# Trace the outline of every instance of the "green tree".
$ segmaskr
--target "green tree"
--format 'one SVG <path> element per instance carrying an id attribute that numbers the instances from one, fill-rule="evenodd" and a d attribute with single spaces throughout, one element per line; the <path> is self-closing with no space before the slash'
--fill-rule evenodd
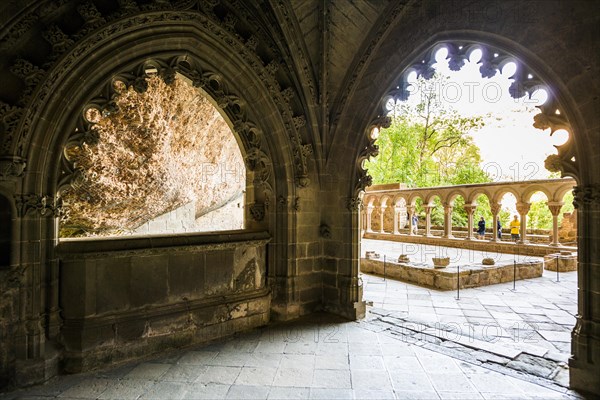
<path id="1" fill-rule="evenodd" d="M 417 95 L 421 95 L 421 101 L 415 105 L 403 104 L 397 105 L 393 111 L 392 123 L 389 128 L 381 130 L 377 141 L 380 150 L 378 158 L 366 162 L 366 166 L 375 184 L 402 182 L 411 187 L 425 187 L 490 182 L 490 178 L 480 167 L 481 160 L 480 150 L 475 144 L 470 134 L 480 129 L 484 124 L 482 117 L 463 117 L 450 105 L 442 102 L 437 93 L 447 81 L 447 77 L 437 75 L 428 82 L 421 78 L 417 83 L 420 90 Z M 453 216 L 453 226 L 467 226 L 467 217 L 463 207 L 465 199 L 459 198 L 455 202 Z M 431 217 L 432 225 L 443 225 L 443 208 L 439 198 L 435 198 Z M 417 213 L 423 214 L 420 200 L 417 204 Z"/>
<path id="2" fill-rule="evenodd" d="M 443 87 L 449 78 L 437 75 L 429 82 L 421 78 L 417 84 L 421 89 L 417 95 L 421 95 L 421 101 L 417 105 L 403 104 L 394 107 L 392 123 L 389 128 L 381 130 L 377 142 L 380 148 L 380 155 L 375 159 L 367 162 L 366 166 L 375 184 L 402 182 L 412 187 L 420 187 L 490 182 L 490 178 L 480 167 L 481 158 L 479 149 L 474 143 L 470 134 L 480 129 L 484 125 L 482 117 L 463 117 L 450 105 L 442 102 L 438 95 L 436 88 Z"/>
<path id="3" fill-rule="evenodd" d="M 531 202 L 530 210 L 529 211 L 527 224 L 529 228 L 538 229 L 552 229 L 552 216 L 548 208 L 546 200 L 540 200 Z"/>

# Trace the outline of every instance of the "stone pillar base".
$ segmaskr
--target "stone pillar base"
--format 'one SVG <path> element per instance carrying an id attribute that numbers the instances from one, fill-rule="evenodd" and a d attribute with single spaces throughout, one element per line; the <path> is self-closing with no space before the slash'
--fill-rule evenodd
<path id="1" fill-rule="evenodd" d="M 347 305 L 341 304 L 329 303 L 324 305 L 324 311 L 341 316 L 350 320 L 356 320 L 363 319 L 366 314 L 366 302 L 363 300 Z"/>
<path id="2" fill-rule="evenodd" d="M 569 360 L 570 388 L 585 394 L 592 394 L 596 396 L 600 396 L 600 362 L 600 323 L 588 320 L 578 319 L 572 334 L 572 341 L 571 346 L 573 356 Z"/>
<path id="3" fill-rule="evenodd" d="M 560 272 L 577 271 L 577 254 L 567 254 L 555 253 L 544 256 L 544 269 L 554 271 L 558 270 Z"/>
<path id="4" fill-rule="evenodd" d="M 59 368 L 60 354 L 51 343 L 46 342 L 45 347 L 45 353 L 43 358 L 28 360 L 16 360 L 16 366 L 15 383 L 17 387 L 24 387 L 44 383 L 59 374 Z"/>
<path id="5" fill-rule="evenodd" d="M 596 396 L 600 396 L 600 381 L 597 376 L 600 376 L 600 365 L 583 363 L 570 359 L 569 362 L 569 369 L 570 377 L 569 388 L 585 395 Z M 600 342 L 595 345 L 600 347 Z"/>

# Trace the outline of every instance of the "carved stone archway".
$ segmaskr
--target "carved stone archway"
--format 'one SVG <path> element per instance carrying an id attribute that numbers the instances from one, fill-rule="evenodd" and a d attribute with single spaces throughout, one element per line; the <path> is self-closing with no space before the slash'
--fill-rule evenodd
<path id="1" fill-rule="evenodd" d="M 49 348 L 61 340 L 60 271 L 61 256 L 57 251 L 57 217 L 61 214 L 60 189 L 77 181 L 77 171 L 65 154 L 65 148 L 87 142 L 91 124 L 84 117 L 85 110 L 91 107 L 110 113 L 116 80 L 143 92 L 146 76 L 157 73 L 167 84 L 179 73 L 207 93 L 227 117 L 241 147 L 249 173 L 247 185 L 247 228 L 252 231 L 267 231 L 270 236 L 266 261 L 271 313 L 272 318 L 290 318 L 310 311 L 314 304 L 302 305 L 298 294 L 301 286 L 318 284 L 308 276 L 299 281 L 297 277 L 297 260 L 287 253 L 294 251 L 296 220 L 299 210 L 299 191 L 310 184 L 308 164 L 311 146 L 302 143 L 301 133 L 305 118 L 294 113 L 294 91 L 290 88 L 282 89 L 275 78 L 276 64 L 265 66 L 255 51 L 257 38 L 253 36 L 245 40 L 200 12 L 133 13 L 103 28 L 103 21 L 88 30 L 96 33 L 85 36 L 34 83 L 13 135 L 4 143 L 19 160 L 27 160 L 27 166 L 14 197 L 19 213 L 14 225 L 19 226 L 21 265 L 30 272 L 21 284 L 24 306 L 15 334 L 16 359 L 24 361 L 18 373 L 22 382 L 43 381 L 56 370 L 58 355 Z M 75 371 L 88 367 L 74 355 L 68 369 Z M 13 160 L 10 171 L 13 176 L 24 169 Z M 229 53 L 223 52 L 223 46 L 229 46 Z"/>
<path id="2" fill-rule="evenodd" d="M 503 64 L 510 60 L 517 64 L 514 83 L 509 90 L 512 97 L 519 98 L 531 94 L 538 88 L 543 87 L 548 95 L 547 101 L 538 107 L 542 112 L 534 117 L 533 125 L 539 129 L 550 129 L 550 134 L 562 128 L 570 134 L 568 139 L 562 146 L 557 146 L 557 153 L 546 158 L 546 168 L 552 171 L 560 171 L 562 176 L 573 177 L 578 185 L 574 189 L 574 204 L 578 211 L 579 225 L 592 216 L 597 205 L 590 200 L 598 197 L 598 186 L 586 183 L 595 181 L 590 175 L 590 169 L 581 167 L 589 164 L 590 154 L 583 149 L 589 137 L 575 101 L 560 79 L 538 58 L 517 43 L 482 32 L 444 32 L 434 36 L 413 52 L 412 64 L 395 66 L 391 75 L 385 77 L 387 92 L 381 96 L 369 119 L 364 120 L 362 134 L 356 143 L 356 169 L 353 175 L 353 190 L 349 196 L 358 198 L 372 180 L 362 166 L 365 159 L 378 156 L 378 149 L 372 133 L 379 128 L 389 126 L 385 105 L 390 99 L 401 100 L 408 96 L 406 77 L 411 70 L 426 78 L 433 77 L 434 52 L 442 46 L 447 47 L 451 69 L 457 70 L 461 68 L 471 49 L 476 48 L 482 49 L 481 76 L 493 76 Z M 577 322 L 573 332 L 572 348 L 573 356 L 570 360 L 571 385 L 576 388 L 590 388 L 591 374 L 598 369 L 598 350 L 596 312 L 592 311 L 591 303 L 597 303 L 597 297 L 588 290 L 593 280 L 590 274 L 591 264 L 584 258 L 579 258 L 580 300 Z M 578 233 L 578 246 L 580 254 L 586 254 L 592 251 L 589 233 L 580 229 Z"/>

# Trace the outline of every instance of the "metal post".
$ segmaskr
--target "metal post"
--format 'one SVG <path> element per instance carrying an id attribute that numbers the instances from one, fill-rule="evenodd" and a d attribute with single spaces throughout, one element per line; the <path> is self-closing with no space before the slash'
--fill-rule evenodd
<path id="1" fill-rule="evenodd" d="M 513 277 L 513 291 L 517 290 L 516 289 L 516 260 L 514 260 Z"/>
<path id="2" fill-rule="evenodd" d="M 384 253 L 384 281 L 386 281 L 386 256 Z"/>
<path id="3" fill-rule="evenodd" d="M 559 282 L 559 255 L 557 252 L 556 257 L 556 268 L 557 278 L 557 282 Z"/>
<path id="4" fill-rule="evenodd" d="M 457 265 L 457 301 L 460 297 L 460 265 Z"/>

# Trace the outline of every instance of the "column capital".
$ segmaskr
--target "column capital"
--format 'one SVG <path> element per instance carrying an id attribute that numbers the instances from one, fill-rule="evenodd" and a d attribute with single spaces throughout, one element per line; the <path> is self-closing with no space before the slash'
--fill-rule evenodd
<path id="1" fill-rule="evenodd" d="M 416 206 L 412 205 L 408 206 L 407 205 L 407 209 L 408 211 L 411 215 L 415 213 L 416 209 Z"/>
<path id="2" fill-rule="evenodd" d="M 553 217 L 554 216 L 558 216 L 562 207 L 565 204 L 562 202 L 547 202 L 547 205 Z"/>
<path id="3" fill-rule="evenodd" d="M 501 210 L 502 203 L 492 202 L 490 204 L 490 208 L 492 215 L 498 215 Z"/>
<path id="4" fill-rule="evenodd" d="M 473 214 L 478 206 L 470 204 L 465 204 L 463 207 L 467 214 Z"/>
<path id="5" fill-rule="evenodd" d="M 521 215 L 525 215 L 529 212 L 531 205 L 531 203 L 519 202 L 516 205 L 517 210 Z"/>

